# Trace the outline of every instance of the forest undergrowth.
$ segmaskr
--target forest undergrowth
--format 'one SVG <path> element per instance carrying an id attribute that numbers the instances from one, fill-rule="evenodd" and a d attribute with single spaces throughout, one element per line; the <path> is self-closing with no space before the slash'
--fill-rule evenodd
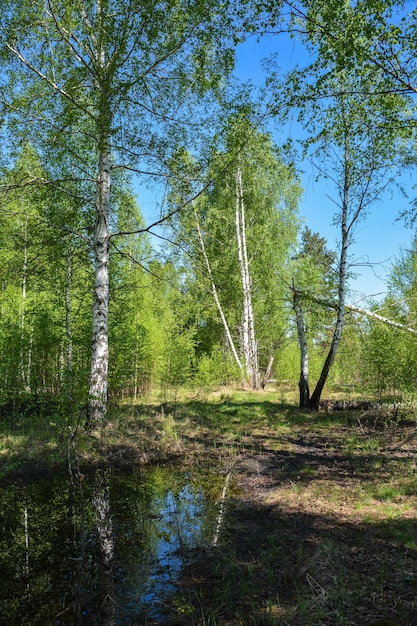
<path id="1" fill-rule="evenodd" d="M 209 397 L 185 396 L 170 404 L 157 401 L 125 405 L 112 412 L 102 432 L 77 433 L 77 453 L 80 466 L 86 473 L 103 464 L 118 469 L 155 463 L 172 464 L 185 468 L 216 467 L 229 480 L 225 500 L 225 511 L 217 543 L 193 551 L 170 608 L 168 624 L 221 625 L 269 624 L 311 626 L 391 624 L 401 626 L 417 626 L 417 494 L 416 471 L 417 417 L 413 405 L 341 402 L 339 397 L 324 405 L 326 410 L 300 413 L 293 398 L 273 391 L 257 393 L 222 391 Z M 32 480 L 37 472 L 65 471 L 66 447 L 74 426 L 50 419 L 47 426 L 36 428 L 36 420 L 26 424 L 16 419 L 12 428 L 3 422 L 1 428 L 1 482 Z"/>

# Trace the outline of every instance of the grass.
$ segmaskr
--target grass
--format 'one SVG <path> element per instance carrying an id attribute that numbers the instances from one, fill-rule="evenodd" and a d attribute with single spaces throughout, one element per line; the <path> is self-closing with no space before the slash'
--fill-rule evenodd
<path id="1" fill-rule="evenodd" d="M 295 390 L 254 393 L 222 389 L 205 399 L 184 391 L 173 405 L 162 403 L 158 397 L 133 405 L 128 403 L 110 412 L 104 428 L 87 434 L 80 429 L 76 437 L 78 461 L 86 473 L 104 461 L 116 467 L 152 463 L 167 463 L 232 470 L 232 480 L 228 492 L 225 521 L 218 546 L 195 552 L 182 578 L 177 595 L 172 601 L 172 624 L 208 625 L 271 624 L 298 626 L 366 625 L 383 618 L 401 626 L 417 625 L 415 594 L 417 583 L 416 421 L 414 407 L 406 407 L 391 420 L 389 409 L 350 410 L 321 413 L 301 412 L 295 405 Z M 0 433 L 0 480 L 9 482 L 22 475 L 29 480 L 38 470 L 54 467 L 66 471 L 68 444 L 68 422 L 58 416 L 41 424 L 37 417 L 16 422 L 12 429 L 3 423 Z"/>

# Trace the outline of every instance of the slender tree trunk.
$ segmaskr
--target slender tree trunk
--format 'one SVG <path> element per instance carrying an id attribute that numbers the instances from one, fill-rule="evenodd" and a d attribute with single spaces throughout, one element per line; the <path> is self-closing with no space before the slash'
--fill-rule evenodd
<path id="1" fill-rule="evenodd" d="M 28 367 L 28 359 L 25 358 L 25 340 L 26 311 L 27 289 L 28 259 L 27 244 L 27 237 L 28 219 L 26 219 L 24 226 L 24 238 L 23 261 L 22 286 L 21 293 L 22 297 L 20 313 L 21 344 L 20 349 L 20 375 L 23 386 L 26 391 L 30 393 L 30 385 L 28 379 L 29 370 Z M 31 348 L 29 345 L 28 356 L 29 357 Z M 25 360 L 26 362 L 26 368 L 25 365 Z"/>
<path id="2" fill-rule="evenodd" d="M 238 367 L 244 379 L 244 370 L 238 354 L 222 307 L 218 295 L 216 286 L 213 277 L 209 260 L 206 252 L 203 235 L 196 211 L 194 207 L 194 213 L 200 245 L 210 281 L 212 294 L 220 316 L 224 329 L 228 344 Z"/>
<path id="3" fill-rule="evenodd" d="M 417 334 L 417 329 L 413 328 L 400 323 L 382 316 L 374 312 L 351 305 L 346 305 L 346 309 L 350 311 L 355 312 L 368 317 L 372 319 L 375 319 L 383 323 L 398 329 L 400 330 L 404 330 L 413 334 Z"/>
<path id="4" fill-rule="evenodd" d="M 72 362 L 73 348 L 72 335 L 71 312 L 71 293 L 72 271 L 72 253 L 70 249 L 67 254 L 66 277 L 65 305 L 66 327 L 66 356 L 65 373 L 67 390 L 70 392 L 72 372 Z"/>
<path id="5" fill-rule="evenodd" d="M 274 356 L 270 354 L 270 357 L 267 368 L 265 372 L 265 374 L 262 380 L 261 387 L 264 389 L 266 385 L 267 384 L 271 374 L 272 368 L 274 361 Z"/>
<path id="6" fill-rule="evenodd" d="M 139 370 L 139 337 L 137 337 L 136 342 L 135 359 L 134 368 L 133 387 L 133 391 L 134 401 L 136 402 L 138 394 L 138 382 L 139 378 L 138 374 Z"/>
<path id="7" fill-rule="evenodd" d="M 342 216 L 341 228 L 342 236 L 341 249 L 339 265 L 339 281 L 337 311 L 337 318 L 331 344 L 320 375 L 313 393 L 309 402 L 309 408 L 318 410 L 322 392 L 328 377 L 330 370 L 335 358 L 340 341 L 343 329 L 345 310 L 346 288 L 347 258 L 347 253 L 349 242 L 349 228 L 347 224 L 348 206 L 348 193 L 349 189 L 347 181 L 347 177 L 345 177 L 345 181 L 343 197 Z"/>
<path id="8" fill-rule="evenodd" d="M 30 329 L 29 340 L 29 344 L 27 360 L 26 383 L 26 390 L 29 394 L 32 389 L 32 365 L 33 343 L 34 326 L 32 322 Z"/>
<path id="9" fill-rule="evenodd" d="M 24 522 L 25 544 L 25 564 L 24 571 L 26 578 L 26 583 L 27 591 L 30 592 L 30 585 L 29 580 L 30 566 L 29 568 L 30 563 L 29 559 L 30 559 L 29 555 L 30 543 L 29 539 L 30 537 L 29 533 L 28 512 L 28 508 L 29 507 L 25 506 L 24 511 Z"/>
<path id="10" fill-rule="evenodd" d="M 98 193 L 96 212 L 96 217 L 94 239 L 95 279 L 93 307 L 93 326 L 89 413 L 89 423 L 101 423 L 104 417 L 107 407 L 108 379 L 108 316 L 109 294 L 109 225 L 110 203 L 111 163 L 110 149 L 107 141 L 104 141 L 99 158 Z"/>
<path id="11" fill-rule="evenodd" d="M 239 263 L 243 294 L 243 311 L 242 334 L 243 350 L 248 377 L 252 388 L 259 389 L 260 385 L 260 379 L 253 310 L 252 301 L 251 284 L 246 242 L 245 211 L 241 170 L 239 166 L 236 173 L 236 214 L 235 221 Z"/>
<path id="12" fill-rule="evenodd" d="M 345 310 L 371 318 L 393 327 L 413 334 L 417 334 L 417 329 L 413 328 L 380 315 L 372 311 L 358 307 L 355 305 L 345 304 Z M 298 294 L 301 294 L 303 298 L 329 308 L 337 310 L 338 306 L 337 302 L 323 298 L 318 297 L 304 291 L 299 291 Z"/>
<path id="13" fill-rule="evenodd" d="M 298 294 L 293 282 L 292 290 L 293 294 L 293 307 L 295 312 L 300 350 L 300 366 L 299 389 L 299 408 L 308 408 L 309 406 L 310 395 L 309 384 L 309 369 L 308 350 L 307 337 L 304 317 L 304 313 L 299 301 Z"/>

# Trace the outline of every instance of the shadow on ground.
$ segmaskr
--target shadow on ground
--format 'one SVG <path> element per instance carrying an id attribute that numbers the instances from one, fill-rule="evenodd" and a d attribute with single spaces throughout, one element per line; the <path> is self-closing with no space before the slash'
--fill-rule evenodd
<path id="1" fill-rule="evenodd" d="M 193 607 L 189 617 L 179 616 L 171 623 L 196 624 L 287 624 L 295 626 L 340 625 L 363 626 L 379 619 L 391 620 L 400 626 L 412 626 L 417 624 L 416 594 L 417 578 L 417 552 L 392 539 L 410 531 L 410 520 L 392 520 L 374 524 L 349 523 L 330 516 L 313 515 L 300 509 L 287 512 L 275 506 L 252 503 L 247 498 L 229 502 L 220 545 L 203 553 L 196 553 L 182 580 L 180 592 L 184 606 Z M 413 532 L 417 533 L 417 522 L 413 520 Z"/>

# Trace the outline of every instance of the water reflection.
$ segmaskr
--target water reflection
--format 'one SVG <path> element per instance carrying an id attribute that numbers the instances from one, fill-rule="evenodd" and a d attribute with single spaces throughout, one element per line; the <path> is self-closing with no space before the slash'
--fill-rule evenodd
<path id="1" fill-rule="evenodd" d="M 160 498 L 156 498 L 153 504 L 153 512 L 146 517 L 153 521 L 154 547 L 153 551 L 149 550 L 147 557 L 147 567 L 149 574 L 147 580 L 137 580 L 133 587 L 137 589 L 136 602 L 147 606 L 149 617 L 159 617 L 164 600 L 175 591 L 175 582 L 185 561 L 189 555 L 189 549 L 207 542 L 207 528 L 203 523 L 205 515 L 206 501 L 201 491 L 194 491 L 188 483 L 176 494 L 170 491 Z"/>
<path id="2" fill-rule="evenodd" d="M 175 592 L 176 580 L 193 547 L 211 543 L 216 531 L 218 514 L 217 501 L 221 494 L 224 481 L 220 475 L 200 476 L 175 472 L 164 467 L 139 471 L 128 477 L 99 473 L 83 480 L 83 499 L 70 480 L 53 478 L 34 484 L 10 487 L 0 493 L 0 624 L 54 625 L 125 626 L 164 618 L 168 598 Z"/>
<path id="3" fill-rule="evenodd" d="M 110 482 L 108 472 L 97 472 L 92 498 L 92 504 L 95 516 L 97 539 L 97 543 L 99 555 L 97 559 L 98 571 L 99 595 L 101 599 L 100 608 L 100 622 L 101 626 L 113 626 L 115 623 L 116 594 L 114 576 L 114 566 L 115 552 L 113 526 L 110 493 Z"/>

